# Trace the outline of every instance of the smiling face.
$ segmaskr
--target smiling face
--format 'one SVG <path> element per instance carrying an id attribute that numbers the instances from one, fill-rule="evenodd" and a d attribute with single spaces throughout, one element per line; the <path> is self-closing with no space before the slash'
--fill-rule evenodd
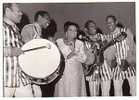
<path id="1" fill-rule="evenodd" d="M 88 25 L 88 30 L 89 34 L 95 35 L 96 33 L 96 24 L 92 22 L 91 21 Z"/>
<path id="2" fill-rule="evenodd" d="M 20 21 L 22 17 L 22 13 L 19 8 L 17 4 L 12 4 L 11 8 L 7 8 L 6 11 L 6 17 L 10 18 L 9 19 L 15 23 L 20 23 Z"/>
<path id="3" fill-rule="evenodd" d="M 109 31 L 112 32 L 115 30 L 116 26 L 116 21 L 111 17 L 109 17 L 106 21 L 107 26 Z"/>
<path id="4" fill-rule="evenodd" d="M 74 25 L 70 25 L 67 30 L 66 35 L 67 33 L 67 38 L 69 38 L 71 40 L 75 39 L 77 36 L 77 27 Z"/>
<path id="5" fill-rule="evenodd" d="M 38 21 L 39 22 L 41 27 L 45 29 L 46 28 L 49 26 L 50 22 L 50 18 L 46 13 L 44 16 L 40 16 L 39 14 Z"/>

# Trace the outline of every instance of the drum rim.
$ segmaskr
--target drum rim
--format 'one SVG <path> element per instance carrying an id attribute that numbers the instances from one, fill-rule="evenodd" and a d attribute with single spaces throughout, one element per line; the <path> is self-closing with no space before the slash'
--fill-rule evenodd
<path id="1" fill-rule="evenodd" d="M 60 60 L 60 62 L 58 66 L 53 72 L 54 73 L 50 73 L 52 74 L 46 76 L 42 78 L 32 76 L 26 73 L 22 68 L 22 67 L 20 68 L 23 70 L 21 70 L 28 78 L 31 82 L 31 83 L 40 84 L 38 85 L 48 84 L 52 82 L 57 79 L 58 75 L 59 77 L 60 71 L 59 71 L 61 68 L 61 64 L 62 60 L 61 59 L 62 59 L 62 55 L 60 54 L 62 54 L 58 47 L 57 46 L 57 45 L 50 41 L 46 39 L 35 39 L 36 40 L 44 40 L 49 42 L 55 46 L 56 46 L 59 52 L 60 58 L 59 56 Z M 32 40 L 31 39 L 31 41 L 32 41 Z M 29 42 L 30 42 L 30 41 L 29 40 Z M 23 46 L 24 46 L 24 45 L 23 44 Z M 19 65 L 21 66 L 20 64 Z M 52 78 L 51 79 L 51 77 L 52 77 Z M 48 81 L 47 82 L 47 80 L 48 80 Z M 33 39 L 33 40 L 34 40 L 34 39 Z"/>
<path id="2" fill-rule="evenodd" d="M 41 85 L 49 84 L 50 83 L 57 79 L 60 74 L 60 71 L 59 70 L 64 66 L 61 66 L 62 62 L 62 60 L 61 60 L 59 65 L 57 69 L 51 74 L 50 75 L 45 77 L 46 78 L 37 78 L 29 75 L 24 72 L 25 71 L 21 71 L 26 75 L 27 75 L 27 76 L 31 81 L 33 83 Z M 50 76 L 51 77 L 53 76 L 55 77 L 50 80 Z M 61 54 L 60 57 L 61 58 L 62 58 Z M 42 79 L 43 81 L 44 82 L 41 81 Z M 34 81 L 37 80 L 39 81 Z M 47 82 L 47 80 L 48 80 L 48 81 Z"/>

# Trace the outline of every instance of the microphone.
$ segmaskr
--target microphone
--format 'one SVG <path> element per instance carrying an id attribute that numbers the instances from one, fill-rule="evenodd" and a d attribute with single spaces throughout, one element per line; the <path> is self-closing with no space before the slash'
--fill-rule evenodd
<path id="1" fill-rule="evenodd" d="M 79 35 L 78 37 L 79 39 L 84 41 L 93 42 L 88 36 L 84 35 Z"/>

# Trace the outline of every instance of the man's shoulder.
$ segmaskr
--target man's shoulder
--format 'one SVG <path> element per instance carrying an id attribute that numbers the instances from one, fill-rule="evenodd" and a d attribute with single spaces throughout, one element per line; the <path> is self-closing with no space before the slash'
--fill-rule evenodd
<path id="1" fill-rule="evenodd" d="M 124 31 L 127 35 L 131 36 L 134 35 L 131 30 L 130 28 L 126 27 L 124 27 L 123 29 L 123 33 Z"/>
<path id="2" fill-rule="evenodd" d="M 21 34 L 25 34 L 30 33 L 31 34 L 32 33 L 33 35 L 33 24 L 28 24 L 24 26 L 21 32 Z"/>
<path id="3" fill-rule="evenodd" d="M 3 30 L 6 32 L 13 32 L 13 27 L 10 25 L 4 22 L 3 23 Z"/>
<path id="4" fill-rule="evenodd" d="M 10 28 L 13 27 L 5 22 L 3 22 L 3 27 L 6 28 Z"/>
<path id="5" fill-rule="evenodd" d="M 24 26 L 23 29 L 32 28 L 33 26 L 33 24 L 28 24 Z"/>

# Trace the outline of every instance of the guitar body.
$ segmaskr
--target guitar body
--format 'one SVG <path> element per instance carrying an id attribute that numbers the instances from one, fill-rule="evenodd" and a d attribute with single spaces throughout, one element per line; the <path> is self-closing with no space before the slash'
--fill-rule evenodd
<path id="1" fill-rule="evenodd" d="M 125 33 L 121 33 L 120 35 L 113 39 L 109 42 L 108 42 L 103 45 L 101 45 L 100 49 L 93 50 L 94 52 L 93 53 L 87 50 L 85 50 L 88 58 L 87 59 L 89 63 L 85 63 L 83 66 L 85 67 L 83 67 L 84 69 L 84 74 L 87 76 L 93 74 L 94 72 L 97 68 L 99 65 L 99 67 L 103 64 L 105 55 L 104 51 L 109 49 L 106 48 L 112 47 L 113 47 L 113 46 L 116 42 L 120 42 L 126 38 L 127 36 L 127 34 Z M 108 56 L 113 54 L 110 53 L 107 54 Z M 94 63 L 90 63 L 91 61 Z M 93 58 L 90 57 L 91 55 L 92 57 Z"/>
<path id="2" fill-rule="evenodd" d="M 87 65 L 91 65 L 95 63 L 96 59 L 96 56 L 95 55 L 91 49 L 88 49 L 85 45 L 85 53 L 87 57 L 85 64 Z"/>

